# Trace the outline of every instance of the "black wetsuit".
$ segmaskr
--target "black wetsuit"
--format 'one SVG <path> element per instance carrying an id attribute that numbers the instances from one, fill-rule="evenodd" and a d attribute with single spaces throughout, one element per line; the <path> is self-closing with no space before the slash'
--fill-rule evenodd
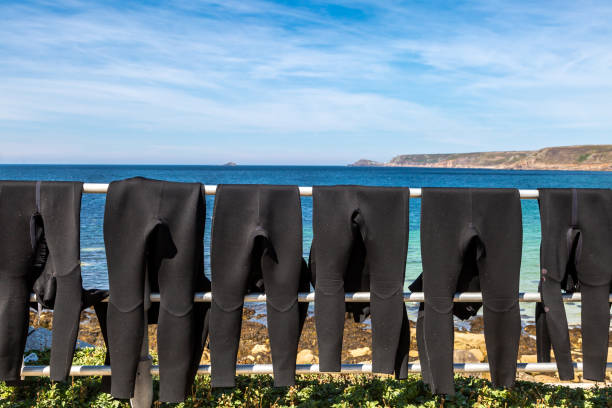
<path id="1" fill-rule="evenodd" d="M 453 296 L 459 286 L 459 280 L 470 281 L 476 273 L 479 277 L 479 283 L 483 293 L 485 338 L 492 381 L 496 386 L 512 386 L 515 380 L 521 324 L 518 302 L 522 241 L 522 222 L 520 198 L 517 190 L 511 189 L 427 188 L 422 189 L 421 244 L 423 270 L 423 289 L 425 296 L 424 313 L 422 317 L 423 343 L 420 354 L 421 365 L 429 365 L 424 370 L 431 378 L 424 377 L 433 393 L 453 395 L 455 391 L 453 379 Z M 476 272 L 465 272 L 469 264 Z"/>
<path id="2" fill-rule="evenodd" d="M 582 296 L 581 309 L 582 346 L 584 366 L 584 379 L 604 382 L 607 358 L 610 317 L 609 295 L 612 288 L 612 190 L 604 189 L 539 189 L 539 199 L 542 235 L 541 252 L 541 278 L 539 287 L 543 300 L 536 307 L 537 350 L 539 362 L 550 362 L 550 350 L 552 345 L 561 380 L 572 380 L 574 375 L 571 357 L 567 318 L 561 294 L 562 289 L 568 292 L 580 291 Z"/>
<path id="3" fill-rule="evenodd" d="M 133 178 L 111 183 L 107 193 L 104 223 L 104 236 L 108 266 L 110 294 L 107 323 L 112 371 L 111 393 L 114 397 L 126 399 L 132 397 L 143 337 L 145 314 L 148 310 L 148 323 L 158 323 L 157 339 L 160 370 L 160 400 L 167 402 L 182 402 L 189 392 L 198 367 L 207 334 L 207 317 L 210 303 L 194 302 L 194 292 L 210 291 L 210 281 L 205 277 L 203 267 L 203 241 L 205 217 L 205 199 L 202 185 L 198 183 L 183 183 Z M 161 298 L 159 304 L 150 304 L 149 297 L 150 292 L 160 292 Z"/>
<path id="4" fill-rule="evenodd" d="M 79 327 L 81 309 L 95 304 L 107 295 L 104 291 L 84 291 L 82 287 L 79 248 L 82 182 L 68 182 L 0 181 L 0 272 L 0 380 L 15 384 L 19 384 L 23 355 L 28 331 L 29 315 L 29 298 L 32 291 L 36 293 L 38 302 L 46 308 L 54 309 L 53 318 L 50 378 L 55 381 L 62 381 L 67 378 L 72 361 Z"/>
<path id="5" fill-rule="evenodd" d="M 321 371 L 340 372 L 345 306 L 344 295 L 347 290 L 370 290 L 369 312 L 366 305 L 353 305 L 348 308 L 358 315 L 372 314 L 372 348 L 373 372 L 391 374 L 395 372 L 398 377 L 406 377 L 409 341 L 409 329 L 403 295 L 409 227 L 409 188 L 346 186 L 314 186 L 313 191 L 313 262 L 316 266 L 315 313 Z"/>
<path id="6" fill-rule="evenodd" d="M 267 319 L 273 366 L 275 386 L 288 386 L 294 384 L 297 350 L 300 331 L 300 308 L 297 301 L 301 273 L 303 269 L 302 248 L 302 218 L 298 186 L 250 185 L 219 185 L 217 189 L 213 219 L 211 246 L 212 303 L 210 344 L 211 354 L 211 383 L 213 387 L 230 387 L 235 385 L 236 362 L 240 336 L 244 295 L 251 291 L 266 291 Z"/>

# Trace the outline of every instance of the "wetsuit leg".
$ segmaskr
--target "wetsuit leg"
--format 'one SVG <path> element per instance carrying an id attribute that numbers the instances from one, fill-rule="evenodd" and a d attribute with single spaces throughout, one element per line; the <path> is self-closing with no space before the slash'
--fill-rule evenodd
<path id="1" fill-rule="evenodd" d="M 408 376 L 408 369 L 410 345 L 410 323 L 405 305 L 403 305 L 402 322 L 400 330 L 400 334 L 397 351 L 396 350 L 394 369 L 396 379 L 406 379 Z"/>
<path id="2" fill-rule="evenodd" d="M 497 386 L 511 387 L 515 383 L 519 342 L 521 329 L 520 312 L 518 301 L 522 243 L 522 221 L 520 197 L 516 189 L 474 189 L 472 193 L 472 219 L 483 247 L 477 249 L 477 261 L 483 297 L 484 331 L 492 382 Z"/>
<path id="3" fill-rule="evenodd" d="M 107 366 L 111 364 L 110 359 L 110 353 L 108 337 L 107 319 L 108 313 L 108 302 L 98 302 L 93 304 L 94 309 L 99 323 L 101 333 L 103 337 L 104 344 L 106 348 L 106 353 L 104 363 Z M 111 392 L 111 376 L 102 376 L 101 383 L 101 388 L 102 392 L 109 393 Z"/>
<path id="4" fill-rule="evenodd" d="M 366 261 L 370 276 L 370 307 L 372 318 L 372 350 L 373 372 L 390 374 L 394 372 L 405 310 L 403 299 L 403 287 L 406 264 L 409 224 L 409 190 L 404 188 L 362 187 L 358 190 L 359 213 L 354 220 L 359 224 L 366 250 Z M 403 355 L 399 360 L 405 360 Z"/>
<path id="5" fill-rule="evenodd" d="M 581 321 L 583 342 L 584 378 L 597 381 L 604 381 L 607 356 L 610 321 L 609 291 L 612 281 L 612 252 L 610 248 L 612 241 L 612 190 L 604 189 L 584 189 L 577 191 L 578 224 L 580 229 L 582 242 L 579 244 L 576 267 L 581 287 L 582 299 L 582 317 Z"/>
<path id="6" fill-rule="evenodd" d="M 561 290 L 560 283 L 552 279 L 548 279 L 545 274 L 542 277 L 541 294 L 543 302 L 537 305 L 536 314 L 536 325 L 538 353 L 538 361 L 545 362 L 550 362 L 550 351 L 551 345 L 554 352 L 558 372 L 560 380 L 570 380 L 574 378 L 574 373 L 570 351 L 571 347 L 569 339 L 568 325 Z"/>
<path id="7" fill-rule="evenodd" d="M 456 292 L 481 292 L 480 284 L 476 261 L 476 256 L 477 248 L 470 247 L 464 257 L 464 261 L 457 285 Z M 431 374 L 427 363 L 429 360 L 426 353 L 426 348 L 424 342 L 423 328 L 424 314 L 424 303 L 420 303 L 419 306 L 416 328 L 417 332 L 417 343 L 420 359 L 423 381 L 427 384 L 431 384 Z M 478 302 L 455 302 L 453 305 L 453 315 L 462 320 L 466 320 L 476 315 L 482 304 Z M 409 286 L 410 292 L 422 292 L 423 288 L 422 274 Z"/>
<path id="8" fill-rule="evenodd" d="M 40 210 L 44 225 L 45 237 L 49 252 L 49 256 L 44 269 L 50 268 L 56 280 L 56 288 L 53 317 L 52 342 L 50 363 L 51 369 L 50 378 L 54 381 L 65 381 L 69 373 L 74 353 L 79 327 L 82 298 L 82 285 L 80 261 L 80 215 L 82 191 L 82 182 L 43 182 L 36 185 L 39 190 Z"/>
<path id="9" fill-rule="evenodd" d="M 563 189 L 539 189 L 539 203 L 542 235 L 541 246 L 541 266 L 539 287 L 543 302 L 536 304 L 536 326 L 538 362 L 551 362 L 550 351 L 552 345 L 561 381 L 574 379 L 574 373 L 571 359 L 568 326 L 565 309 L 561 294 L 561 283 L 567 272 L 568 261 L 570 260 L 571 242 L 568 242 L 568 233 L 571 229 L 572 219 L 572 195 L 571 190 Z"/>
<path id="10" fill-rule="evenodd" d="M 536 304 L 535 310 L 536 332 L 537 362 L 551 362 L 551 354 L 552 346 L 546 320 L 546 315 L 543 304 L 541 302 Z M 540 286 L 538 292 L 541 293 L 541 285 Z"/>
<path id="11" fill-rule="evenodd" d="M 430 379 L 425 371 L 424 379 L 429 382 L 432 393 L 453 395 L 455 393 L 453 377 L 453 348 L 454 336 L 452 312 L 454 295 L 462 264 L 462 250 L 460 243 L 463 231 L 471 216 L 470 193 L 465 189 L 450 189 L 424 188 L 422 192 L 421 213 L 421 248 L 423 271 L 423 289 L 425 297 L 423 324 L 423 341 L 426 353 L 420 353 L 421 365 L 425 364 L 429 367 Z"/>
<path id="12" fill-rule="evenodd" d="M 433 381 L 431 373 L 431 369 L 429 363 L 430 359 L 427 353 L 427 348 L 425 344 L 424 328 L 425 308 L 425 303 L 420 303 L 418 312 L 416 325 L 417 337 L 417 347 L 419 356 L 419 360 L 421 369 L 421 375 L 424 383 L 428 385 L 431 388 L 433 388 Z"/>
<path id="13" fill-rule="evenodd" d="M 149 238 L 150 248 L 155 250 L 151 255 L 160 291 L 160 303 L 158 323 L 158 349 L 160 369 L 160 400 L 167 402 L 182 402 L 189 393 L 202 354 L 204 343 L 203 333 L 206 314 L 206 305 L 195 305 L 194 300 L 194 292 L 204 289 L 205 280 L 203 266 L 203 245 L 205 214 L 205 201 L 200 183 L 163 183 L 163 199 L 159 206 L 159 216 L 162 223 L 157 228 L 155 236 Z M 153 238 L 158 241 L 151 246 Z"/>
<path id="14" fill-rule="evenodd" d="M 344 291 L 344 276 L 348 265 L 353 243 L 353 232 L 352 227 L 354 212 L 357 207 L 357 203 L 354 188 L 333 186 L 314 186 L 313 191 L 313 259 L 316 266 L 315 307 L 315 318 L 321 371 L 339 372 L 341 367 L 341 354 L 345 312 Z"/>
<path id="15" fill-rule="evenodd" d="M 610 310 L 608 300 L 610 294 L 609 289 L 609 285 L 591 286 L 583 283 L 581 287 L 582 301 L 582 347 L 584 366 L 584 370 L 583 375 L 585 379 L 596 381 L 605 381 L 606 365 L 608 354 L 610 316 Z"/>
<path id="16" fill-rule="evenodd" d="M 299 191 L 296 186 L 259 186 L 259 216 L 265 238 L 265 247 L 261 259 L 261 263 L 267 301 L 267 319 L 273 366 L 275 386 L 289 386 L 294 384 L 297 351 L 299 339 L 299 309 L 297 298 L 302 262 L 302 218 Z"/>
<path id="17" fill-rule="evenodd" d="M 242 319 L 243 300 L 246 293 L 255 236 L 253 234 L 257 226 L 258 206 L 256 195 L 241 186 L 231 185 L 218 185 L 216 193 L 213 218 L 211 245 L 211 258 L 212 302 L 210 320 L 211 380 L 212 387 L 235 387 L 236 365 Z"/>
<path id="18" fill-rule="evenodd" d="M 36 212 L 34 182 L 23 182 L 1 181 L 0 186 L 0 250 L 0 381 L 6 381 L 13 384 L 19 382 L 24 349 L 27 337 L 29 314 L 29 294 L 28 275 L 30 271 L 33 250 L 30 235 L 30 218 Z"/>

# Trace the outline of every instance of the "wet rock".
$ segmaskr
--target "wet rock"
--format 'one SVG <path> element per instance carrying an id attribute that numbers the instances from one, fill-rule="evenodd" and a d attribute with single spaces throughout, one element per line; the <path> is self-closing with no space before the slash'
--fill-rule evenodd
<path id="1" fill-rule="evenodd" d="M 200 364 L 210 364 L 210 351 L 206 349 L 203 352 L 200 362 Z"/>
<path id="2" fill-rule="evenodd" d="M 531 354 L 529 355 L 524 355 L 520 356 L 519 361 L 521 363 L 536 363 L 537 361 L 537 355 L 533 355 Z"/>
<path id="3" fill-rule="evenodd" d="M 453 353 L 453 361 L 456 363 L 479 363 L 480 359 L 476 356 L 469 350 L 455 350 Z"/>
<path id="4" fill-rule="evenodd" d="M 38 328 L 36 329 L 30 328 L 27 338 L 26 342 L 25 351 L 35 350 L 40 351 L 51 348 L 52 340 L 52 333 L 49 329 L 43 328 Z M 78 349 L 86 347 L 93 347 L 93 345 L 82 341 L 77 339 L 76 348 Z"/>
<path id="5" fill-rule="evenodd" d="M 472 333 L 466 332 L 455 332 L 455 339 L 454 346 L 455 350 L 465 350 L 478 349 L 486 357 L 486 346 L 484 336 L 483 334 Z"/>
<path id="6" fill-rule="evenodd" d="M 470 352 L 478 361 L 479 362 L 484 362 L 485 360 L 485 353 L 484 353 L 479 349 L 471 349 L 467 351 Z"/>
<path id="7" fill-rule="evenodd" d="M 271 352 L 268 346 L 264 344 L 256 344 L 251 350 L 251 354 L 255 355 L 265 353 Z"/>
<path id="8" fill-rule="evenodd" d="M 353 357 L 361 357 L 366 356 L 371 354 L 371 352 L 370 348 L 366 346 L 367 347 L 363 347 L 352 350 L 349 351 L 349 354 Z"/>
<path id="9" fill-rule="evenodd" d="M 297 355 L 297 359 L 296 360 L 297 364 L 315 364 L 319 362 L 318 357 L 315 356 L 312 351 L 308 349 L 305 349 L 300 351 Z"/>
<path id="10" fill-rule="evenodd" d="M 548 375 L 539 374 L 534 376 L 534 380 L 537 382 L 544 383 L 555 383 L 559 381 L 558 378 L 553 377 Z"/>

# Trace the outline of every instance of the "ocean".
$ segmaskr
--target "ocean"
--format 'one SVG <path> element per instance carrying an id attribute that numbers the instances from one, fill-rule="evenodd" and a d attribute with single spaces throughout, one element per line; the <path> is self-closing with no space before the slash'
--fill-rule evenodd
<path id="1" fill-rule="evenodd" d="M 474 169 L 402 168 L 330 166 L 234 166 L 120 165 L 0 165 L 0 180 L 75 180 L 94 183 L 107 183 L 114 180 L 137 176 L 173 181 L 196 182 L 207 184 L 238 183 L 279 184 L 293 184 L 303 186 L 345 184 L 418 187 L 485 187 L 531 189 L 547 187 L 612 188 L 612 172 L 496 170 Z M 102 226 L 103 221 L 105 194 L 84 194 L 82 204 L 81 227 L 81 254 L 83 279 L 85 288 L 107 288 L 108 284 Z M 523 245 L 520 288 L 523 292 L 536 291 L 539 275 L 540 222 L 537 200 L 522 200 L 523 228 Z M 420 221 L 420 199 L 412 199 L 410 206 L 410 232 L 406 268 L 405 289 L 421 272 L 419 225 Z M 312 235 L 312 197 L 302 197 L 304 257 L 308 257 Z M 207 196 L 206 232 L 204 241 L 206 274 L 210 275 L 210 231 L 214 196 Z M 569 324 L 579 324 L 579 304 L 569 304 L 567 308 Z M 521 303 L 523 321 L 528 322 L 533 319 L 533 304 Z M 409 310 L 412 318 L 416 317 L 414 305 L 410 305 Z"/>

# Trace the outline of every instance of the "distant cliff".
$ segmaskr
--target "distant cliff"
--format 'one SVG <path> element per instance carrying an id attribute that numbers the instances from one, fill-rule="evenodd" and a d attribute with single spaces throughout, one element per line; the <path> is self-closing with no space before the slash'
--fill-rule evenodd
<path id="1" fill-rule="evenodd" d="M 549 147 L 534 151 L 481 152 L 469 153 L 437 154 L 422 154 L 400 155 L 393 158 L 388 163 L 380 163 L 366 159 L 362 159 L 349 166 L 420 167 L 469 168 L 512 169 L 574 170 L 612 171 L 612 145 L 583 145 L 579 146 Z"/>

